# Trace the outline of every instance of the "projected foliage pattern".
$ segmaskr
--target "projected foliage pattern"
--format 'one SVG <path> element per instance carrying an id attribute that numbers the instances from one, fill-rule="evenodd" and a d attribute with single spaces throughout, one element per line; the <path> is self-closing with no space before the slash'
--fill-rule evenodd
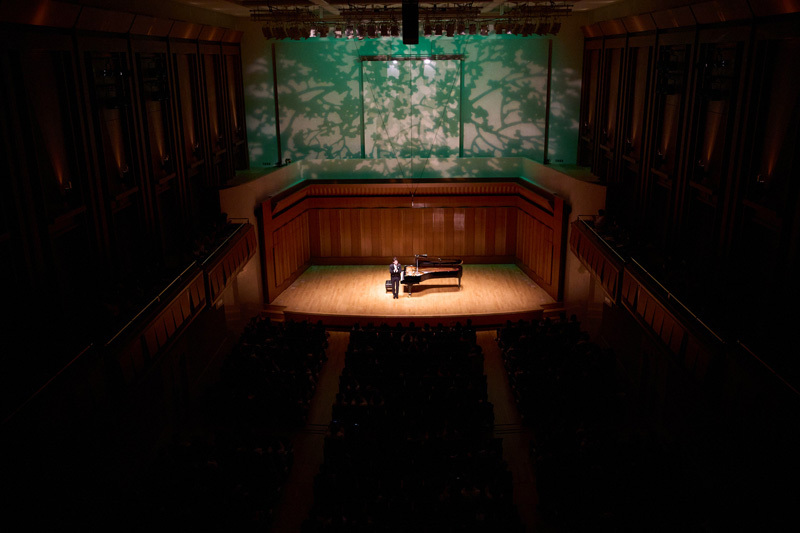
<path id="1" fill-rule="evenodd" d="M 450 157 L 458 156 L 459 144 L 459 127 L 460 60 L 433 60 L 426 62 L 416 60 L 412 61 L 363 61 L 364 79 L 365 155 L 370 158 Z"/>
<path id="2" fill-rule="evenodd" d="M 464 156 L 485 156 L 504 157 L 521 156 L 539 160 L 543 158 L 547 80 L 547 40 L 498 39 L 481 41 L 468 47 L 470 59 L 465 76 L 465 109 L 467 117 L 464 128 Z"/>
<path id="3" fill-rule="evenodd" d="M 473 36 L 421 39 L 419 45 L 405 46 L 400 39 L 350 40 L 323 39 L 294 42 L 275 42 L 282 156 L 293 160 L 314 159 L 456 157 L 462 145 L 464 157 L 524 157 L 543 160 L 547 106 L 548 40 Z M 270 45 L 264 42 L 265 60 L 246 68 L 250 154 L 253 168 L 273 165 L 279 158 L 275 127 Z M 568 110 L 571 100 L 579 98 L 580 76 L 554 71 L 552 75 L 553 88 L 549 146 L 562 151 L 575 143 L 558 139 L 562 135 L 573 136 L 577 122 Z M 399 61 L 397 66 L 388 61 L 361 61 L 362 57 L 375 55 L 401 56 L 462 55 L 464 60 L 439 60 L 427 65 L 418 60 Z M 393 168 L 404 169 L 414 166 L 401 163 Z"/>

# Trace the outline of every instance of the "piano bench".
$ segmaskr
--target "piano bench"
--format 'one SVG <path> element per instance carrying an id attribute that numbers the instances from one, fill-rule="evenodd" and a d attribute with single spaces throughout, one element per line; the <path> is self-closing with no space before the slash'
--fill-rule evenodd
<path id="1" fill-rule="evenodd" d="M 385 283 L 385 287 L 387 292 L 391 292 L 392 290 L 392 282 L 391 280 L 387 280 Z"/>

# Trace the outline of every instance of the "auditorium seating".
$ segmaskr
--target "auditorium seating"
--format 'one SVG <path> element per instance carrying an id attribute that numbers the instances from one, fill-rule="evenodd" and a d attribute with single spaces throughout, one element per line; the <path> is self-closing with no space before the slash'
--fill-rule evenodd
<path id="1" fill-rule="evenodd" d="M 304 423 L 309 402 L 315 391 L 317 378 L 326 358 L 327 334 L 320 324 L 288 321 L 284 323 L 273 322 L 267 317 L 257 316 L 251 319 L 223 364 L 220 379 L 192 411 L 180 433 L 189 435 L 162 449 L 158 456 L 133 484 L 124 512 L 136 517 L 136 527 L 174 527 L 181 530 L 269 530 L 295 456 L 290 437 L 291 431 Z"/>
<path id="2" fill-rule="evenodd" d="M 305 321 L 272 322 L 268 317 L 255 317 L 246 327 L 239 341 L 225 361 L 222 371 L 222 382 L 223 392 L 230 403 L 230 413 L 249 425 L 260 425 L 264 419 L 274 424 L 298 426 L 304 423 L 322 366 L 326 360 L 327 334 L 322 324 L 310 324 Z"/>
<path id="3" fill-rule="evenodd" d="M 535 432 L 530 451 L 539 499 L 538 510 L 550 523 L 571 531 L 609 530 L 618 531 L 679 530 L 696 530 L 706 525 L 720 491 L 713 483 L 701 448 L 694 449 L 665 437 L 641 417 L 642 411 L 630 402 L 624 384 L 615 372 L 614 354 L 591 342 L 577 320 L 562 316 L 560 320 L 509 323 L 497 333 L 512 391 L 525 422 Z"/>
<path id="4" fill-rule="evenodd" d="M 137 488 L 136 511 L 130 514 L 131 521 L 120 525 L 162 529 L 172 528 L 183 531 L 219 531 L 268 530 L 272 522 L 274 510 L 280 500 L 282 487 L 285 483 L 293 462 L 293 451 L 289 440 L 276 437 L 234 437 L 229 434 L 211 434 L 174 444 L 163 451 L 146 473 Z"/>
<path id="5" fill-rule="evenodd" d="M 475 342 L 475 332 L 470 325 L 409 327 L 371 326 L 353 328 L 324 449 L 324 462 L 315 480 L 313 508 L 303 527 L 304 532 L 329 531 L 522 531 L 512 499 L 512 479 L 502 457 L 502 440 L 492 437 L 493 407 L 487 398 L 482 352 Z"/>

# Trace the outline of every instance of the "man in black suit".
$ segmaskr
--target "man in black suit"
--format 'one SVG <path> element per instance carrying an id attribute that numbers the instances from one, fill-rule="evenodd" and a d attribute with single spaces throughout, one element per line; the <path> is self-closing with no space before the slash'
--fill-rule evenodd
<path id="1" fill-rule="evenodd" d="M 392 262 L 389 267 L 392 286 L 393 299 L 399 299 L 399 286 L 401 278 L 402 267 L 399 263 L 397 257 L 394 257 Z"/>

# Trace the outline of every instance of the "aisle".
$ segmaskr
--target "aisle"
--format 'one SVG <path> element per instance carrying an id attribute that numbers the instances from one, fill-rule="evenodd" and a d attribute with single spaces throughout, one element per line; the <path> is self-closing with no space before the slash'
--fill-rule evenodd
<path id="1" fill-rule="evenodd" d="M 484 358 L 484 371 L 487 377 L 488 400 L 494 405 L 495 423 L 494 437 L 503 438 L 503 456 L 513 477 L 514 491 L 514 502 L 517 507 L 521 521 L 528 531 L 536 531 L 536 492 L 532 466 L 529 456 L 529 447 L 532 435 L 530 429 L 524 427 L 513 396 L 502 360 L 501 351 L 495 340 L 497 334 L 496 330 L 477 332 L 477 341 L 483 350 Z"/>
<path id="2" fill-rule="evenodd" d="M 340 376 L 344 366 L 345 354 L 349 340 L 349 332 L 330 331 L 329 344 L 326 352 L 328 359 L 321 372 L 315 393 L 310 405 L 308 420 L 305 428 L 297 433 L 293 439 L 294 462 L 284 489 L 282 500 L 276 511 L 276 515 L 271 531 L 278 533 L 295 533 L 299 532 L 312 507 L 313 501 L 313 487 L 314 479 L 323 461 L 323 449 L 325 433 L 331 420 L 332 408 L 338 389 Z"/>
<path id="3" fill-rule="evenodd" d="M 272 531 L 276 533 L 294 533 L 299 532 L 312 507 L 314 479 L 323 461 L 323 450 L 325 433 L 331 418 L 332 406 L 338 391 L 339 377 L 344 366 L 345 354 L 349 340 L 349 333 L 331 331 L 327 353 L 328 359 L 321 373 L 316 392 L 311 402 L 308 422 L 305 428 L 297 433 L 293 439 L 294 463 L 284 489 L 282 501 L 277 509 Z M 496 331 L 478 331 L 477 339 L 484 352 L 484 371 L 487 377 L 487 389 L 489 401 L 494 405 L 495 421 L 495 436 L 503 439 L 503 456 L 513 476 L 514 488 L 514 501 L 527 532 L 536 530 L 535 504 L 536 500 L 534 479 L 528 453 L 531 432 L 523 427 L 510 389 L 498 346 L 495 341 Z"/>

